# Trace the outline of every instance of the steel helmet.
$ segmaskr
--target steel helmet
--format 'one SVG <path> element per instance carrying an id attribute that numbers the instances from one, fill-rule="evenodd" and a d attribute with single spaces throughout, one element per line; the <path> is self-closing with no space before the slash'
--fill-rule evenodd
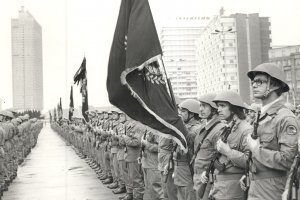
<path id="1" fill-rule="evenodd" d="M 257 72 L 261 72 L 265 73 L 274 78 L 278 80 L 284 84 L 284 85 L 282 88 L 283 92 L 285 92 L 289 91 L 289 87 L 287 84 L 287 83 L 284 72 L 275 64 L 273 63 L 265 63 L 258 65 L 256 68 L 251 71 L 250 71 L 247 73 L 248 77 L 252 80 L 254 79 L 255 75 Z"/>
<path id="2" fill-rule="evenodd" d="M 216 109 L 217 109 L 217 107 L 215 103 L 213 101 L 216 96 L 216 94 L 214 93 L 209 93 L 207 94 L 202 95 L 197 99 L 201 102 L 206 103 L 210 105 L 212 107 Z"/>
<path id="3" fill-rule="evenodd" d="M 198 114 L 200 111 L 200 105 L 199 101 L 198 101 L 194 99 L 187 99 L 183 101 L 179 104 L 179 108 L 184 108 L 188 110 L 190 112 Z"/>
<path id="4" fill-rule="evenodd" d="M 11 119 L 15 117 L 14 116 L 12 112 L 10 111 L 5 110 L 4 112 L 4 110 L 0 112 L 0 116 L 1 115 L 11 118 Z"/>
<path id="5" fill-rule="evenodd" d="M 246 108 L 245 107 L 244 103 L 240 95 L 238 93 L 228 90 L 230 91 L 225 91 L 218 94 L 216 96 L 213 101 L 214 102 L 216 103 L 221 101 L 223 102 L 227 102 L 231 104 L 232 105 L 237 106 L 243 108 L 248 109 Z"/>

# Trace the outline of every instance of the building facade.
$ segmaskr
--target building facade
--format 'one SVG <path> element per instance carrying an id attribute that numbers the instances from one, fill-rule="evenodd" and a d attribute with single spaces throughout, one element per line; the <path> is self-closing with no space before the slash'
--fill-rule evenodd
<path id="1" fill-rule="evenodd" d="M 263 62 L 268 62 L 268 52 L 271 43 L 270 34 L 271 35 L 269 18 L 265 17 L 261 17 L 257 14 L 238 14 L 240 13 L 228 16 L 215 16 L 202 33 L 200 39 L 196 40 L 197 55 L 197 59 L 199 63 L 198 74 L 198 95 L 226 90 L 231 90 L 239 92 L 245 102 L 250 103 L 253 101 L 250 89 L 250 82 L 247 76 L 247 72 Z"/>
<path id="2" fill-rule="evenodd" d="M 42 42 L 42 29 L 38 22 L 34 18 L 29 12 L 24 10 L 23 6 L 19 13 L 18 18 L 13 18 L 11 21 L 11 31 L 12 37 L 11 41 L 12 45 L 12 69 L 13 91 L 13 107 L 16 109 L 25 110 L 30 109 L 43 110 L 43 75 Z"/>
<path id="3" fill-rule="evenodd" d="M 198 74 L 197 73 L 198 63 L 196 59 L 196 50 L 195 41 L 199 38 L 201 33 L 211 19 L 208 17 L 176 17 L 176 18 L 168 20 L 162 28 L 160 36 L 161 44 L 163 52 L 163 57 L 164 63 L 167 73 L 172 85 L 173 91 L 175 96 L 179 97 L 180 99 L 195 98 L 197 97 L 197 78 Z"/>
<path id="4" fill-rule="evenodd" d="M 284 70 L 286 77 L 286 79 L 290 88 L 290 90 L 286 95 L 287 101 L 295 105 L 299 105 L 300 103 L 300 45 L 297 45 L 293 46 L 289 46 L 277 48 L 272 48 L 269 52 L 269 56 L 270 62 L 272 62 L 276 64 Z"/>

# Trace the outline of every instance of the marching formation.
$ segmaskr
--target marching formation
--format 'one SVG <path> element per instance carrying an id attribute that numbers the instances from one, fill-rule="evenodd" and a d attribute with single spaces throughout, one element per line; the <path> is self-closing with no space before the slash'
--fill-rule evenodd
<path id="1" fill-rule="evenodd" d="M 264 63 L 247 73 L 252 85 L 253 96 L 261 102 L 249 106 L 245 104 L 239 94 L 232 91 L 227 91 L 202 95 L 197 99 L 187 99 L 177 103 L 179 115 L 183 121 L 188 132 L 185 136 L 188 146 L 188 151 L 184 151 L 172 140 L 161 136 L 160 132 L 131 119 L 123 112 L 116 108 L 110 110 L 88 111 L 89 123 L 84 123 L 82 119 L 76 118 L 69 120 L 53 121 L 52 126 L 76 151 L 80 157 L 85 159 L 98 175 L 99 179 L 116 194 L 125 193 L 120 199 L 124 200 L 137 199 L 204 200 L 208 199 L 219 200 L 238 200 L 242 199 L 257 200 L 298 199 L 299 191 L 299 165 L 300 161 L 299 146 L 299 132 L 300 128 L 299 113 L 288 105 L 282 95 L 289 90 L 283 71 L 274 64 Z"/>
<path id="2" fill-rule="evenodd" d="M 10 184 L 14 179 L 17 175 L 18 165 L 22 164 L 26 156 L 30 153 L 32 148 L 36 146 L 38 136 L 43 126 L 43 123 L 35 118 L 30 118 L 28 114 L 22 115 L 24 116 L 15 117 L 15 113 L 6 109 L 5 111 L 0 111 L 0 191 L 1 193 L 0 200 L 4 192 L 7 191 Z"/>

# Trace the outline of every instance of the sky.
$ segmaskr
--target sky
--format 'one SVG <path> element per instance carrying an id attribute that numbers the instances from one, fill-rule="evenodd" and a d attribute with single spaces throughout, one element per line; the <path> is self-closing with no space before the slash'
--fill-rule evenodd
<path id="1" fill-rule="evenodd" d="M 89 95 L 89 104 L 97 107 L 110 105 L 106 89 L 106 79 L 108 60 L 121 0 L 111 0 L 107 1 L 101 0 L 0 0 L 0 99 L 2 99 L 2 109 L 8 108 L 12 108 L 12 77 L 11 54 L 11 18 L 18 18 L 18 11 L 24 6 L 26 10 L 30 12 L 42 27 L 43 41 L 43 62 L 44 96 L 44 105 L 45 111 L 54 108 L 62 97 L 63 108 L 68 108 L 69 101 L 70 88 L 73 83 L 72 78 L 82 62 L 84 56 L 86 56 L 87 62 L 88 89 Z M 217 15 L 222 5 L 225 10 L 225 15 L 237 13 L 258 13 L 263 17 L 270 17 L 272 45 L 300 45 L 300 0 L 212 0 L 208 1 L 198 0 L 149 0 L 150 5 L 156 26 L 159 33 L 161 27 L 167 19 L 178 16 L 210 16 Z M 75 108 L 81 105 L 81 97 L 79 91 L 79 86 L 73 86 Z"/>

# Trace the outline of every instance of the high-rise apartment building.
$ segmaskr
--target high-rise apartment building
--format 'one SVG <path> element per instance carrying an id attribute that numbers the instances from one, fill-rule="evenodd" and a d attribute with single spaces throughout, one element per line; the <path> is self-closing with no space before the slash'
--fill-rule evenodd
<path id="1" fill-rule="evenodd" d="M 205 29 L 196 43 L 197 53 L 197 58 L 199 63 L 198 74 L 198 95 L 204 94 L 212 92 L 217 92 L 230 89 L 239 93 L 245 102 L 250 103 L 252 102 L 250 87 L 250 82 L 247 76 L 247 72 L 263 62 L 268 62 L 268 52 L 271 43 L 270 34 L 271 35 L 269 18 L 265 17 L 261 17 L 257 14 L 236 14 L 228 16 L 216 16 L 213 18 Z"/>
<path id="2" fill-rule="evenodd" d="M 42 29 L 40 25 L 29 12 L 24 10 L 23 6 L 19 13 L 19 17 L 11 20 L 12 48 L 12 61 L 13 95 L 13 107 L 16 109 L 30 109 L 43 110 L 43 76 L 42 43 Z"/>
<path id="3" fill-rule="evenodd" d="M 211 19 L 208 17 L 176 17 L 176 18 L 168 20 L 162 28 L 160 37 L 163 53 L 163 57 L 164 63 L 167 73 L 172 85 L 173 91 L 175 95 L 182 99 L 191 98 L 197 98 L 197 71 L 198 65 L 196 58 L 196 50 L 195 41 L 199 38 L 201 33 Z"/>
<path id="4" fill-rule="evenodd" d="M 290 90 L 287 94 L 287 100 L 291 103 L 295 105 L 299 105 L 300 103 L 300 45 L 296 45 L 294 46 L 289 46 L 276 48 L 272 48 L 269 52 L 269 56 L 270 62 L 272 62 L 276 64 L 284 70 L 286 77 L 287 82 L 290 88 Z"/>

